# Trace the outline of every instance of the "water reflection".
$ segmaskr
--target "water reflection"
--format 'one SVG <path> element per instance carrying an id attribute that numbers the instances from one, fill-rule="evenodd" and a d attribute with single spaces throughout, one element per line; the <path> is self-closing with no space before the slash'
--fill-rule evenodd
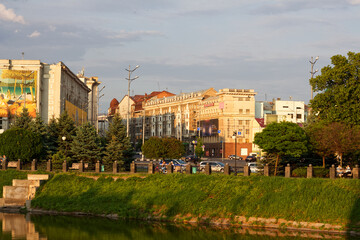
<path id="1" fill-rule="evenodd" d="M 159 240 L 178 239 L 182 240 L 201 239 L 211 240 L 212 239 L 246 239 L 250 240 L 299 239 L 346 239 L 342 236 L 325 233 L 281 231 L 275 230 L 267 230 L 243 228 L 217 228 L 206 226 L 179 225 L 154 222 L 124 221 L 112 220 L 104 218 L 86 217 L 55 216 L 41 215 L 27 215 L 7 213 L 0 213 L 0 220 L 2 224 L 2 229 L 0 233 L 0 239 L 4 239 L 49 240 L 65 239 L 70 240 L 91 239 L 98 240 L 119 239 L 123 240 L 138 239 L 151 240 L 155 239 Z"/>

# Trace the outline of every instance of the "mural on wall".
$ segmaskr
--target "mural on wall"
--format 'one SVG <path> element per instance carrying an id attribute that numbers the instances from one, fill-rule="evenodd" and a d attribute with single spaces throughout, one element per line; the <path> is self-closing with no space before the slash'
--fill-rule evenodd
<path id="1" fill-rule="evenodd" d="M 218 136 L 218 132 L 219 128 L 218 119 L 211 119 L 209 120 L 205 120 L 200 122 L 201 130 L 201 136 L 205 137 L 206 136 Z"/>
<path id="2" fill-rule="evenodd" d="M 0 117 L 4 117 L 19 116 L 22 112 L 24 107 L 26 107 L 28 111 L 30 116 L 34 118 L 36 117 L 36 95 L 37 75 L 37 71 L 21 70 L 14 70 L 0 69 Z"/>

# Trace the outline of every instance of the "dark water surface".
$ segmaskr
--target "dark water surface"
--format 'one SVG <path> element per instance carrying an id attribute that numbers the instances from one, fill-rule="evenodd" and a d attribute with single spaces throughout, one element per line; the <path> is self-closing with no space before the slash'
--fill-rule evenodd
<path id="1" fill-rule="evenodd" d="M 166 223 L 138 221 L 129 221 L 111 220 L 106 218 L 88 217 L 59 216 L 41 215 L 27 215 L 7 213 L 0 213 L 0 220 L 1 226 L 0 235 L 0 239 L 16 239 L 43 240 L 47 239 L 52 240 L 62 239 L 71 240 L 80 240 L 84 239 L 91 240 L 115 240 L 119 239 L 124 240 L 136 239 L 143 240 L 167 240 L 172 239 L 189 240 L 193 240 L 207 239 L 205 240 L 220 239 L 224 240 L 231 239 L 263 240 L 284 239 L 290 239 L 294 240 L 301 239 L 348 239 L 344 236 L 338 235 L 332 235 L 327 233 L 305 232 L 300 232 L 243 228 L 230 228 L 199 225 L 194 226 L 182 224 L 178 225 Z"/>

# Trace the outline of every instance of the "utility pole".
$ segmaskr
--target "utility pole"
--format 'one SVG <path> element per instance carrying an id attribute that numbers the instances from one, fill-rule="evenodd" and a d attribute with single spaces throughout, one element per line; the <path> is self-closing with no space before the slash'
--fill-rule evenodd
<path id="1" fill-rule="evenodd" d="M 319 58 L 319 57 L 318 55 L 315 59 L 314 61 L 312 56 L 310 61 L 309 59 L 309 61 L 311 65 L 311 72 L 310 70 L 311 75 L 311 79 L 313 79 L 313 78 L 316 73 L 317 71 L 318 73 L 318 69 L 317 68 L 314 72 L 314 66 L 317 61 Z M 313 88 L 311 84 L 311 101 L 313 98 Z"/>
<path id="2" fill-rule="evenodd" d="M 133 78 L 131 78 L 131 74 L 138 68 L 141 66 L 137 65 L 134 69 L 131 70 L 131 68 L 129 64 L 129 69 L 125 69 L 127 72 L 128 70 L 128 78 L 125 79 L 128 80 L 128 100 L 127 117 L 127 137 L 129 137 L 129 122 L 130 106 L 130 86 L 131 82 L 135 80 L 140 77 L 137 76 Z"/>

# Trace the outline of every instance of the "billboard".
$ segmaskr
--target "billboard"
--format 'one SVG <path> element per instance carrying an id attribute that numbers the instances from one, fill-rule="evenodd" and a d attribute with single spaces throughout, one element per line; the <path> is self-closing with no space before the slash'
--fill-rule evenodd
<path id="1" fill-rule="evenodd" d="M 21 70 L 16 70 L 0 69 L 0 117 L 4 117 L 19 116 L 22 112 L 24 107 L 28 108 L 29 115 L 34 118 L 36 117 L 36 97 L 37 75 L 37 71 Z"/>
<path id="2" fill-rule="evenodd" d="M 86 122 L 87 122 L 87 112 L 76 106 L 70 102 L 69 101 L 65 101 L 65 109 L 69 115 L 75 122 L 78 125 L 82 124 Z"/>
<path id="3" fill-rule="evenodd" d="M 218 119 L 212 119 L 208 120 L 204 120 L 200 122 L 201 135 L 204 137 L 207 136 L 218 136 L 218 132 L 219 128 Z"/>

